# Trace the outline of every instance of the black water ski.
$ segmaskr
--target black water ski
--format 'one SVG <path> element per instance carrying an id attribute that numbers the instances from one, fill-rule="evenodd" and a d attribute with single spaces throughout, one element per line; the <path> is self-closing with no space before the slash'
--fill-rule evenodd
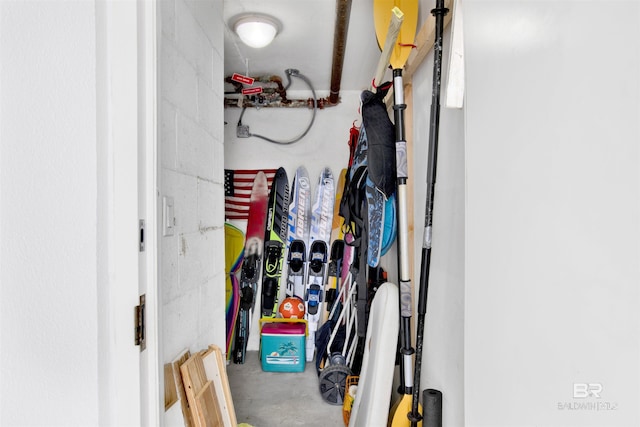
<path id="1" fill-rule="evenodd" d="M 259 275 L 259 269 L 261 266 L 261 257 L 256 254 L 254 254 L 247 258 L 243 262 L 243 268 L 241 274 L 240 303 L 238 318 L 236 325 L 236 336 L 233 357 L 234 364 L 242 364 L 245 362 L 247 342 L 248 343 L 251 316 L 255 304 L 256 288 Z"/>
<path id="2" fill-rule="evenodd" d="M 279 289 L 282 272 L 282 267 L 285 251 L 285 242 L 287 238 L 288 226 L 289 188 L 288 179 L 285 169 L 281 167 L 277 171 L 273 181 L 269 197 L 265 235 L 264 251 L 265 255 L 262 288 L 261 311 L 262 317 L 275 317 L 277 310 Z"/>
<path id="3" fill-rule="evenodd" d="M 336 296 L 339 291 L 339 280 L 342 270 L 342 260 L 344 252 L 344 248 L 345 244 L 343 239 L 333 240 L 331 245 L 330 258 L 327 271 L 327 284 L 333 283 L 333 286 L 329 286 L 325 287 L 325 321 L 335 302 Z"/>

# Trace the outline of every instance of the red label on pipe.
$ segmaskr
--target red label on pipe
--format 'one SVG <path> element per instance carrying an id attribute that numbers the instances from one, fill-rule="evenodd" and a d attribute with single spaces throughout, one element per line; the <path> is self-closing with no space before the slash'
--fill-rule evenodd
<path id="1" fill-rule="evenodd" d="M 252 85 L 253 85 L 255 79 L 252 78 L 247 76 L 241 75 L 237 73 L 234 73 L 231 78 L 232 80 L 233 81 L 245 84 Z"/>
<path id="2" fill-rule="evenodd" d="M 262 87 L 252 87 L 254 88 L 250 88 L 242 89 L 241 93 L 244 95 L 246 95 L 262 93 L 263 90 Z"/>

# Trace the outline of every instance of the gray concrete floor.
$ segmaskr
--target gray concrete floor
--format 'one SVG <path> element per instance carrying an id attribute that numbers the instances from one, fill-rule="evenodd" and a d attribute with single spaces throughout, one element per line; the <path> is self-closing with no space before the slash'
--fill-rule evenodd
<path id="1" fill-rule="evenodd" d="M 238 423 L 247 423 L 255 427 L 303 426 L 310 427 L 335 427 L 344 426 L 342 411 L 342 406 L 332 405 L 323 400 L 319 391 L 319 382 L 315 369 L 315 362 L 310 362 L 306 364 L 304 372 L 291 373 L 287 372 L 266 372 L 262 371 L 258 352 L 247 352 L 245 365 L 230 363 L 227 367 L 228 376 Z"/>

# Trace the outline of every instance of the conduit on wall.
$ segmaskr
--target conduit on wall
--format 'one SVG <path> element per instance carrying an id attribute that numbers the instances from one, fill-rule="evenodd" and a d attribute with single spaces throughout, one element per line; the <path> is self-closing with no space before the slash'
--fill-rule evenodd
<path id="1" fill-rule="evenodd" d="M 312 117 L 306 129 L 299 135 L 293 139 L 283 140 L 274 139 L 258 134 L 251 133 L 248 125 L 242 125 L 242 118 L 247 107 L 243 107 L 236 129 L 236 137 L 241 138 L 256 137 L 272 143 L 286 145 L 294 143 L 302 139 L 310 130 L 314 122 L 317 109 L 317 98 L 313 87 L 309 79 L 296 69 L 286 69 L 285 73 L 288 79 L 288 83 L 284 90 L 290 87 L 291 83 L 292 83 L 291 76 L 294 76 L 304 81 L 309 87 L 312 93 L 313 97 L 311 101 L 312 109 Z"/>

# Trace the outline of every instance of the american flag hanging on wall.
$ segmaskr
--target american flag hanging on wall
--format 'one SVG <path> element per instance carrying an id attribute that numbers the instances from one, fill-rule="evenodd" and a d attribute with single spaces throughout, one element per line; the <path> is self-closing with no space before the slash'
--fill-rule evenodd
<path id="1" fill-rule="evenodd" d="M 255 177 L 260 170 L 266 174 L 268 188 L 270 189 L 277 169 L 254 169 L 256 170 L 241 169 L 233 170 L 229 169 L 225 169 L 225 218 L 228 220 L 244 220 L 248 219 L 251 193 Z"/>

